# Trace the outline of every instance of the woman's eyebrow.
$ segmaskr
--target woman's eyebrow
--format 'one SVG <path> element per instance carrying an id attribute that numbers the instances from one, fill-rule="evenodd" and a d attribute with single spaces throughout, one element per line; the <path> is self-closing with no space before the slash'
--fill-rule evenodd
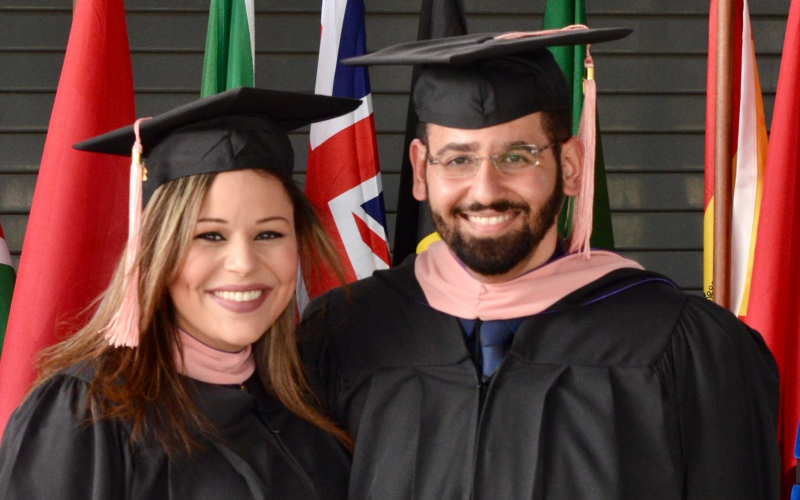
<path id="1" fill-rule="evenodd" d="M 197 219 L 197 223 L 216 223 L 227 224 L 228 222 L 226 219 L 210 217 L 205 217 Z M 288 224 L 289 220 L 285 217 L 281 216 L 270 216 L 257 220 L 256 223 L 259 224 L 269 222 L 277 220 L 287 222 Z"/>
<path id="2" fill-rule="evenodd" d="M 280 220 L 288 223 L 289 221 L 288 219 L 282 216 L 273 216 L 269 217 L 263 218 L 257 221 L 257 223 L 263 223 L 272 221 L 276 220 Z"/>

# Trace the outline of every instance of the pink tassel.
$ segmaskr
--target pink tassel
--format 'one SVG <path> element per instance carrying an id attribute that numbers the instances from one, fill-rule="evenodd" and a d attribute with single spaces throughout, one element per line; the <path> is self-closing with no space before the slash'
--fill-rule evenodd
<path id="1" fill-rule="evenodd" d="M 578 30 L 589 30 L 588 26 L 583 24 L 573 24 L 562 28 L 546 30 L 536 31 L 512 32 L 503 33 L 495 37 L 495 39 L 504 40 L 512 40 L 521 38 L 525 38 L 548 35 L 553 34 Z"/>
<path id="2" fill-rule="evenodd" d="M 587 70 L 587 77 L 584 81 L 584 99 L 578 135 L 582 142 L 584 147 L 581 169 L 581 188 L 576 200 L 576 205 L 572 218 L 572 229 L 569 252 L 581 251 L 586 259 L 590 258 L 590 244 L 593 219 L 594 176 L 596 145 L 596 83 L 594 79 L 594 67 L 589 45 L 586 45 L 586 53 L 585 66 Z"/>
<path id="3" fill-rule="evenodd" d="M 587 71 L 587 76 L 584 80 L 584 99 L 578 135 L 584 146 L 584 153 L 580 168 L 581 188 L 575 200 L 575 208 L 573 212 L 569 253 L 581 251 L 586 259 L 591 258 L 590 244 L 593 220 L 594 174 L 596 147 L 596 84 L 594 78 L 594 67 L 588 44 L 584 64 Z M 562 32 L 588 29 L 587 25 L 575 24 L 559 29 L 548 30 L 535 32 L 512 32 L 501 34 L 494 38 L 501 40 L 510 40 L 547 35 Z"/>
<path id="4" fill-rule="evenodd" d="M 130 177 L 129 229 L 125 263 L 124 288 L 124 296 L 120 306 L 106 329 L 105 338 L 113 347 L 136 347 L 139 343 L 139 333 L 140 309 L 138 293 L 138 286 L 139 270 L 137 264 L 140 250 L 139 235 L 141 225 L 142 207 L 142 182 L 146 180 L 144 167 L 141 162 L 142 147 L 139 130 L 140 122 L 150 118 L 144 118 L 136 121 L 134 125 L 134 130 L 136 139 L 132 149 L 132 159 Z"/>

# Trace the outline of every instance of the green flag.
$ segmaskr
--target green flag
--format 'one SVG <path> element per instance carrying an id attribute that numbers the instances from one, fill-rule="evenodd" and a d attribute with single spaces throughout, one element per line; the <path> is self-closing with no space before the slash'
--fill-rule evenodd
<path id="1" fill-rule="evenodd" d="M 612 250 L 614 246 L 612 223 L 599 124 L 599 120 L 596 116 L 597 134 L 595 169 L 595 185 L 593 215 L 593 230 L 591 240 L 591 247 Z M 573 134 L 577 135 L 583 103 L 583 89 L 585 46 L 561 46 L 549 48 L 559 65 L 564 72 L 572 89 L 573 127 Z M 558 29 L 573 24 L 586 24 L 586 16 L 584 0 L 546 0 L 543 29 Z M 559 231 L 562 236 L 567 236 L 571 227 L 571 210 L 574 203 L 566 203 L 559 218 Z"/>
<path id="2" fill-rule="evenodd" d="M 254 87 L 254 0 L 211 0 L 201 90 L 201 97 L 213 95 L 226 90 L 242 86 Z"/>
<path id="3" fill-rule="evenodd" d="M 6 242 L 3 234 L 2 227 L 0 227 L 0 355 L 2 352 L 2 347 L 5 334 L 15 281 L 15 272 Z"/>

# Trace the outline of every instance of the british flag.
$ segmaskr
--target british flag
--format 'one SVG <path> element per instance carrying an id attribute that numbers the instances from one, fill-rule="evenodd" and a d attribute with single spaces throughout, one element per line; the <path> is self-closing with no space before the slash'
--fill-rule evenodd
<path id="1" fill-rule="evenodd" d="M 315 93 L 359 99 L 363 102 L 357 110 L 349 114 L 311 126 L 305 192 L 317 210 L 329 235 L 333 238 L 344 266 L 347 279 L 351 281 L 370 276 L 374 270 L 389 268 L 386 218 L 379 167 L 373 111 L 368 72 L 365 67 L 348 67 L 341 64 L 340 60 L 365 54 L 365 0 L 323 0 L 320 48 Z M 335 276 L 323 276 L 312 283 L 306 283 L 307 293 L 311 298 L 339 284 Z M 301 307 L 304 302 L 301 289 L 297 299 Z"/>

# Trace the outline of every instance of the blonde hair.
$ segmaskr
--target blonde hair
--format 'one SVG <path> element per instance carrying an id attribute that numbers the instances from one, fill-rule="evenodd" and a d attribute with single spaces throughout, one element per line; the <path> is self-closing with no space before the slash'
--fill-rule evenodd
<path id="1" fill-rule="evenodd" d="M 137 348 L 112 348 L 105 339 L 104 332 L 122 301 L 124 290 L 124 254 L 117 265 L 108 288 L 95 303 L 97 310 L 87 325 L 72 336 L 42 352 L 36 387 L 57 372 L 76 364 L 91 366 L 95 371 L 89 390 L 89 401 L 94 419 L 111 419 L 129 422 L 132 427 L 131 441 L 136 442 L 146 433 L 153 433 L 169 454 L 181 450 L 189 453 L 199 444 L 192 436 L 193 431 L 207 436 L 216 435 L 216 429 L 191 401 L 174 361 L 172 348 L 178 343 L 175 315 L 168 288 L 180 271 L 203 202 L 216 174 L 201 174 L 172 180 L 157 189 L 143 213 L 141 231 L 141 254 L 136 264 L 139 270 L 140 342 Z M 292 300 L 278 319 L 253 346 L 258 374 L 265 387 L 295 414 L 333 435 L 346 447 L 352 448 L 352 438 L 318 410 L 319 405 L 304 375 L 295 337 L 294 304 Z M 343 282 L 343 275 L 334 247 L 305 196 L 288 177 L 261 170 L 255 171 L 276 177 L 286 190 L 293 204 L 301 266 L 333 271 Z"/>

